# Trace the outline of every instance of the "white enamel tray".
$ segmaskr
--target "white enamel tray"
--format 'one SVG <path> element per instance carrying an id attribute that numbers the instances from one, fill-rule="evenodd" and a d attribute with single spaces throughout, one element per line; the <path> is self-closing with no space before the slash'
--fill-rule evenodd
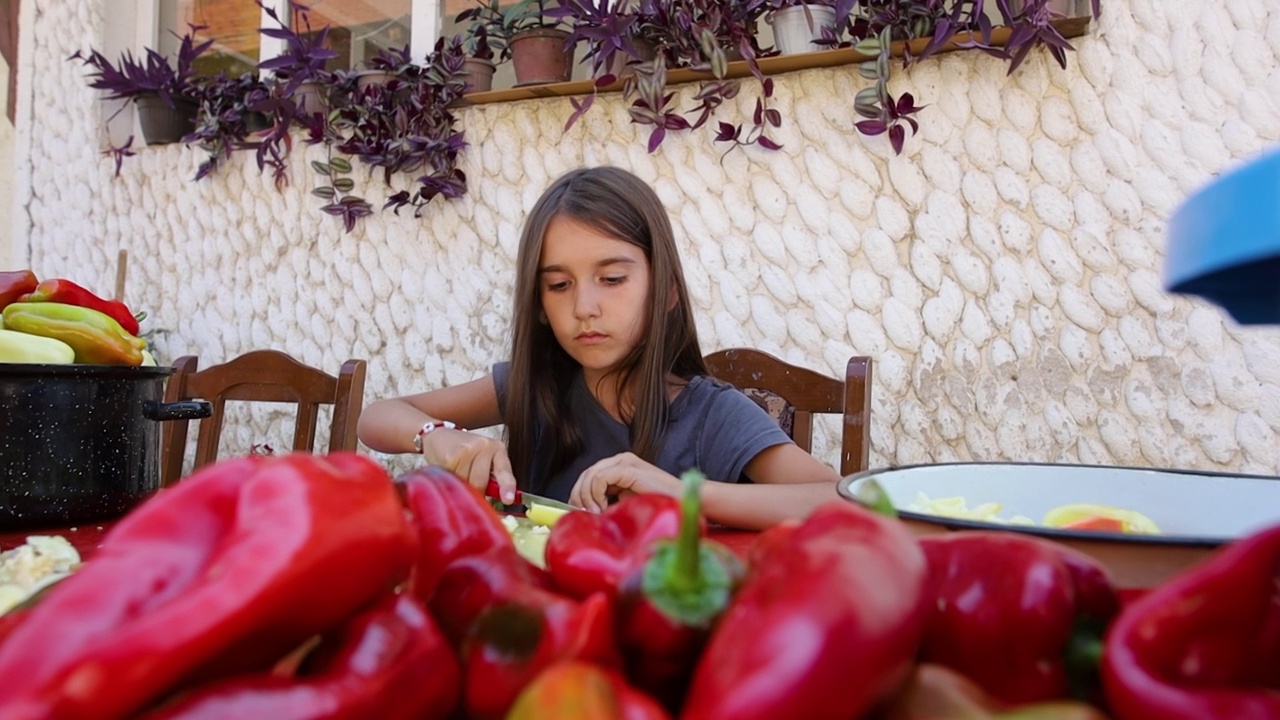
<path id="1" fill-rule="evenodd" d="M 905 523 L 921 534 L 961 530 L 998 530 L 1026 533 L 1053 539 L 1093 555 L 1111 568 L 1121 586 L 1150 586 L 1204 557 L 1223 544 L 1280 522 L 1280 478 L 1187 471 L 1119 467 L 1020 463 L 954 463 L 864 471 L 846 478 L 837 486 L 841 495 L 853 500 L 861 484 L 874 477 L 885 490 Z M 1139 512 L 1153 520 L 1163 533 L 1157 536 L 1054 529 L 958 519 L 909 511 L 921 491 L 932 500 L 961 496 L 969 509 L 988 502 L 1001 503 L 1000 517 L 1006 520 L 1021 514 L 1039 522 L 1049 510 L 1062 505 L 1078 503 L 1102 504 Z"/>

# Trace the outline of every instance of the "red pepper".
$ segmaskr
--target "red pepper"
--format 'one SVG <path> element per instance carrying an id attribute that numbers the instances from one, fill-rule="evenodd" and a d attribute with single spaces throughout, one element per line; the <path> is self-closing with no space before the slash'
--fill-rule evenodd
<path id="1" fill-rule="evenodd" d="M 314 635 L 329 630 L 388 591 L 409 573 L 415 541 L 390 480 L 378 464 L 352 452 L 320 457 L 303 454 L 237 459 L 208 466 L 139 506 L 112 529 L 92 559 L 35 606 L 0 648 L 0 703 L 6 720 L 42 718 L 112 720 L 133 716 L 167 694 L 196 682 L 262 670 Z"/>
<path id="2" fill-rule="evenodd" d="M 630 679 L 642 690 L 652 694 L 670 708 L 678 708 L 713 624 L 725 610 L 742 574 L 740 562 L 726 549 L 701 537 L 704 526 L 700 511 L 701 474 L 692 471 L 685 476 L 685 498 L 680 502 L 665 496 L 633 494 L 600 514 L 572 512 L 558 520 L 546 547 L 547 566 L 555 584 L 576 593 L 605 592 L 617 599 L 615 630 Z"/>
<path id="3" fill-rule="evenodd" d="M 616 672 L 583 662 L 566 662 L 553 665 L 542 672 L 521 692 L 506 720 L 542 720 L 549 717 L 558 720 L 669 720 L 670 716 L 656 701 L 630 686 Z"/>
<path id="4" fill-rule="evenodd" d="M 25 620 L 29 610 L 15 607 L 11 609 L 0 617 L 0 645 L 2 645 L 5 641 Z"/>
<path id="5" fill-rule="evenodd" d="M 1187 569 L 1124 608 L 1107 633 L 1102 670 L 1106 695 L 1113 713 L 1122 720 L 1249 720 L 1280 717 L 1280 525 L 1230 544 L 1200 564 Z"/>
<path id="6" fill-rule="evenodd" d="M 556 523 L 545 549 L 547 567 L 557 587 L 576 597 L 585 597 L 594 592 L 615 593 L 622 580 L 644 566 L 652 555 L 656 541 L 678 537 L 680 531 L 681 507 L 677 498 L 653 494 L 638 494 L 627 497 L 600 513 L 577 512 L 565 514 Z"/>
<path id="7" fill-rule="evenodd" d="M 35 290 L 38 285 L 37 276 L 30 270 L 0 272 L 0 310 L 12 303 L 18 301 L 20 297 Z"/>
<path id="8" fill-rule="evenodd" d="M 580 602 L 550 590 L 547 575 L 521 558 L 495 511 L 482 496 L 453 474 L 435 467 L 406 473 L 399 478 L 419 532 L 420 552 L 416 566 L 414 592 L 424 599 L 462 657 L 464 679 L 463 706 L 469 716 L 478 720 L 503 717 L 521 690 L 542 670 L 559 661 L 577 659 L 616 665 L 618 661 L 612 630 L 612 605 L 605 594 L 596 594 Z"/>
<path id="9" fill-rule="evenodd" d="M 457 702 L 460 673 L 454 653 L 432 620 L 413 597 L 389 595 L 376 606 L 352 618 L 334 639 L 331 647 L 322 646 L 315 653 L 323 658 L 302 679 L 263 674 L 216 683 L 196 691 L 148 716 L 144 720 L 216 720 L 222 718 L 259 718 L 277 720 L 439 720 L 449 716 Z"/>
<path id="10" fill-rule="evenodd" d="M 690 720 L 805 718 L 809 720 L 843 720 L 860 717 L 886 697 L 908 676 L 931 608 L 927 590 L 927 562 L 911 532 L 901 523 L 841 501 L 821 506 L 759 558 L 714 633 L 698 665 L 681 717 Z"/>
<path id="11" fill-rule="evenodd" d="M 1034 537 L 1009 532 L 950 532 L 921 538 L 920 542 L 928 559 L 937 609 L 928 624 L 920 660 L 940 664 L 961 672 L 1004 703 L 1029 703 L 1067 697 L 1071 679 L 1083 682 L 1075 694 L 1087 694 L 1089 681 L 1095 680 L 1103 630 L 1119 609 L 1119 598 L 1107 572 L 1088 557 L 1069 548 Z"/>
<path id="12" fill-rule="evenodd" d="M 530 585 L 549 589 L 551 580 L 543 571 L 524 560 L 516 550 L 510 534 L 493 508 L 468 485 L 451 472 L 435 466 L 427 466 L 401 475 L 397 480 L 411 513 L 418 538 L 418 552 L 411 584 L 412 592 L 425 604 L 434 603 L 449 621 L 442 625 L 454 646 L 460 646 L 478 617 L 494 602 L 518 594 Z M 488 572 L 489 582 L 462 588 L 465 592 L 455 598 L 447 591 L 437 593 L 443 573 L 459 564 L 464 566 L 475 564 Z"/>
<path id="13" fill-rule="evenodd" d="M 31 291 L 19 299 L 24 302 L 53 302 L 74 305 L 100 311 L 113 319 L 128 333 L 137 337 L 140 327 L 139 322 L 122 301 L 111 299 L 104 299 L 77 284 L 65 279 L 51 279 L 42 281 Z"/>

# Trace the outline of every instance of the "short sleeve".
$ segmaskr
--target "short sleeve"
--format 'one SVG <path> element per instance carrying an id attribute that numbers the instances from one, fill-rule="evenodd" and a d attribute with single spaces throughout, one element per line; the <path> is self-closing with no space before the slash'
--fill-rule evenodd
<path id="1" fill-rule="evenodd" d="M 764 450 L 777 445 L 791 443 L 791 439 L 781 428 L 775 420 L 750 398 L 732 386 L 722 385 L 710 404 L 699 440 L 697 453 L 702 467 L 718 469 L 714 478 L 733 482 L 741 480 L 746 465 L 757 455 Z"/>
<path id="2" fill-rule="evenodd" d="M 496 363 L 492 367 L 492 376 L 498 403 L 499 411 L 504 414 L 506 409 L 507 394 L 509 386 L 510 374 L 510 363 L 505 361 Z"/>

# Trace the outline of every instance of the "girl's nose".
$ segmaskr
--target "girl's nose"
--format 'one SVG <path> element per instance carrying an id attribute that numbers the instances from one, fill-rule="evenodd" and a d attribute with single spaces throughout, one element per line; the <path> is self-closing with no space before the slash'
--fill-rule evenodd
<path id="1" fill-rule="evenodd" d="M 581 319 L 595 317 L 599 315 L 599 306 L 597 296 L 593 289 L 585 287 L 578 290 L 575 297 L 574 309 L 576 318 Z"/>

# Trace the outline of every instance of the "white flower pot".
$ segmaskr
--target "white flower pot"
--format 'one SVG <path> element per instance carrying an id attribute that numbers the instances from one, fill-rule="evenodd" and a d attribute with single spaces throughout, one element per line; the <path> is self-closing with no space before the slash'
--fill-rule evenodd
<path id="1" fill-rule="evenodd" d="M 783 8 L 775 13 L 771 21 L 774 33 L 776 46 L 781 54 L 793 54 L 823 50 L 830 48 L 812 42 L 822 37 L 822 27 L 835 28 L 835 12 L 832 7 L 823 5 L 798 5 Z"/>

